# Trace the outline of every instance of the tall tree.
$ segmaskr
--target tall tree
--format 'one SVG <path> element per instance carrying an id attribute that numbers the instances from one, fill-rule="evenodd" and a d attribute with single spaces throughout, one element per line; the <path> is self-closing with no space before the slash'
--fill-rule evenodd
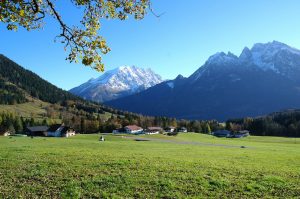
<path id="1" fill-rule="evenodd" d="M 211 129 L 209 123 L 206 123 L 204 131 L 204 133 L 209 134 L 211 133 Z"/>

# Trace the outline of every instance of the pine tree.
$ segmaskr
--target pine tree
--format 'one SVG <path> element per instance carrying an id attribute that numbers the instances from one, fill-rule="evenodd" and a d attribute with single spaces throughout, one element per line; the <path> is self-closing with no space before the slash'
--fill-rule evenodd
<path id="1" fill-rule="evenodd" d="M 18 117 L 16 117 L 15 120 L 14 125 L 16 133 L 17 132 L 22 132 L 23 131 L 23 127 L 22 120 Z"/>
<path id="2" fill-rule="evenodd" d="M 209 134 L 211 133 L 211 129 L 209 123 L 207 123 L 205 124 L 204 133 Z"/>

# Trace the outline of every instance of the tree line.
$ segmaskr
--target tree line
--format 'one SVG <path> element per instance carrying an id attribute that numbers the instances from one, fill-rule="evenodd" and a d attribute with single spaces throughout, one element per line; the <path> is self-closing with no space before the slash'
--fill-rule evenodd
<path id="1" fill-rule="evenodd" d="M 42 120 L 37 120 L 33 118 L 25 118 L 21 116 L 17 115 L 13 113 L 5 112 L 1 112 L 0 115 L 0 131 L 3 132 L 8 131 L 12 133 L 23 133 L 26 128 L 26 127 L 31 126 L 48 125 L 48 121 L 46 119 Z"/>
<path id="2" fill-rule="evenodd" d="M 226 128 L 230 130 L 249 130 L 252 135 L 265 136 L 273 136 L 296 137 L 300 137 L 300 110 L 290 110 L 292 111 L 277 112 L 264 117 L 236 119 L 228 120 L 226 124 Z"/>
<path id="3" fill-rule="evenodd" d="M 136 125 L 140 126 L 145 129 L 152 126 L 158 126 L 164 128 L 171 126 L 177 128 L 182 127 L 186 127 L 189 132 L 204 133 L 208 134 L 215 130 L 221 129 L 222 128 L 216 120 L 208 121 L 199 121 L 177 120 L 173 118 L 161 117 L 147 117 L 140 115 L 130 113 L 126 113 L 123 115 L 111 114 L 108 119 L 102 116 L 104 114 L 82 115 L 77 116 L 75 115 L 60 114 L 60 122 L 75 129 L 76 132 L 85 134 L 92 133 L 111 133 L 113 130 L 121 128 L 128 125 Z M 9 131 L 13 133 L 23 133 L 27 127 L 34 126 L 49 126 L 53 124 L 57 123 L 58 119 L 46 117 L 44 118 L 36 118 L 32 117 L 26 118 L 13 113 L 5 112 L 0 112 L 0 132 Z"/>

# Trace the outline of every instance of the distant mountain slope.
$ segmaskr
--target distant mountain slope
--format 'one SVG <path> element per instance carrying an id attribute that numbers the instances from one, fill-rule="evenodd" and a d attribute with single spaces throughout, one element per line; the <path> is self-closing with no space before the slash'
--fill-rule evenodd
<path id="1" fill-rule="evenodd" d="M 255 44 L 252 49 L 245 48 L 239 57 L 232 54 L 218 53 L 210 57 L 205 64 L 188 78 L 177 78 L 172 81 L 162 83 L 138 94 L 109 102 L 107 104 L 120 109 L 150 115 L 160 115 L 179 118 L 194 119 L 215 119 L 224 120 L 232 118 L 263 115 L 272 112 L 284 109 L 300 107 L 300 51 L 279 42 L 274 42 L 263 44 Z"/>
<path id="2" fill-rule="evenodd" d="M 150 69 L 146 69 L 140 68 L 133 66 L 132 67 L 126 66 L 122 66 L 115 69 L 106 72 L 97 79 L 92 79 L 85 83 L 81 85 L 70 90 L 70 92 L 85 99 L 86 99 L 98 102 L 102 102 L 120 98 L 133 94 L 137 93 L 155 85 L 162 82 L 162 80 L 160 76 L 156 74 Z"/>
<path id="3" fill-rule="evenodd" d="M 24 126 L 28 125 L 27 119 L 32 119 L 35 121 L 30 123 L 31 125 L 36 124 L 38 125 L 45 121 L 54 122 L 64 122 L 82 132 L 94 132 L 98 130 L 97 124 L 101 121 L 102 123 L 108 120 L 113 115 L 123 115 L 123 113 L 114 109 L 95 103 L 87 101 L 68 92 L 58 88 L 50 83 L 44 80 L 34 73 L 21 67 L 13 61 L 3 55 L 0 55 L 0 112 L 7 112 L 26 119 L 23 120 Z M 0 128 L 4 125 L 0 120 Z"/>
<path id="4" fill-rule="evenodd" d="M 3 55 L 0 55 L 0 78 L 15 85 L 20 88 L 26 91 L 30 95 L 43 101 L 51 103 L 55 103 L 60 102 L 66 100 L 79 100 L 78 97 L 68 92 L 58 88 L 40 77 L 34 73 L 30 71 L 23 68 L 8 58 Z"/>

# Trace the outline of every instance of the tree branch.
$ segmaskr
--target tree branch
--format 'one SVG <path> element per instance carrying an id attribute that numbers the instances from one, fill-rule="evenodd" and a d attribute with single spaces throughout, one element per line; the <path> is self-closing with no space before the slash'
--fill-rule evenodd
<path id="1" fill-rule="evenodd" d="M 34 7 L 33 10 L 35 14 L 40 12 L 40 8 L 38 2 L 35 0 L 33 0 Z"/>
<path id="2" fill-rule="evenodd" d="M 152 5 L 150 1 L 149 0 L 148 6 L 150 11 L 155 17 L 159 18 L 163 15 L 166 13 L 164 12 L 160 14 L 156 14 L 152 7 Z"/>

